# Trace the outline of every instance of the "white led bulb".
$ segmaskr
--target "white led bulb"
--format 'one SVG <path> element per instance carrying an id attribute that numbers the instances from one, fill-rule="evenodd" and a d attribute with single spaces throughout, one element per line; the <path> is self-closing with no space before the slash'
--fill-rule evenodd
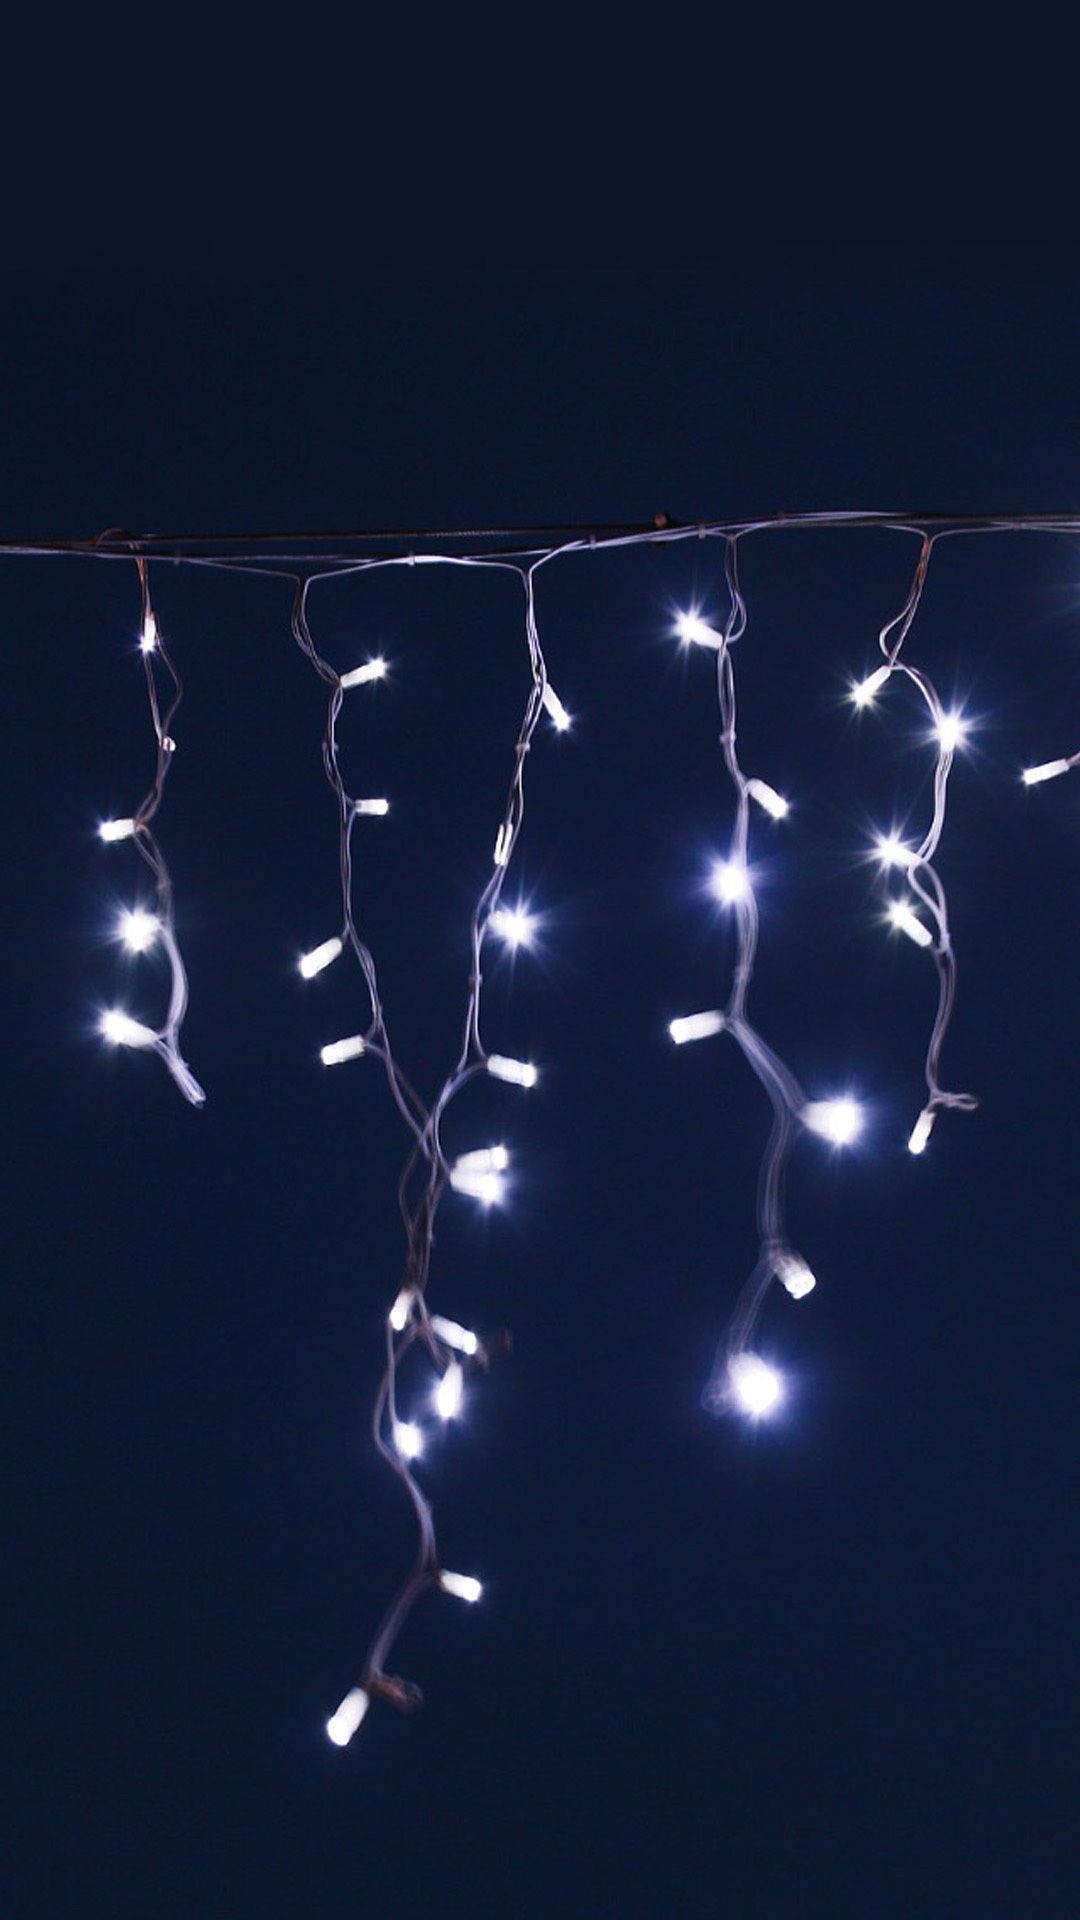
<path id="1" fill-rule="evenodd" d="M 340 1748 L 347 1745 L 361 1724 L 370 1704 L 369 1696 L 364 1688 L 353 1688 L 326 1723 L 326 1732 L 330 1740 Z"/>
<path id="2" fill-rule="evenodd" d="M 382 679 L 386 675 L 387 668 L 385 660 L 381 657 L 375 657 L 360 666 L 342 675 L 339 683 L 342 689 L 347 689 Z"/>
<path id="3" fill-rule="evenodd" d="M 298 970 L 303 978 L 310 979 L 322 971 L 334 961 L 343 952 L 343 944 L 341 938 L 335 936 L 300 957 L 298 964 Z"/>
<path id="4" fill-rule="evenodd" d="M 534 1064 L 491 1053 L 486 1060 L 487 1071 L 494 1077 L 508 1083 L 530 1088 L 537 1084 L 538 1070 Z"/>

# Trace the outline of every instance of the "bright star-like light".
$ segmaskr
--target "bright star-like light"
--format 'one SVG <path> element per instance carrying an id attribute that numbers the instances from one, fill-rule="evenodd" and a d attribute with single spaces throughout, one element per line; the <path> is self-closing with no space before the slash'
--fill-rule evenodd
<path id="1" fill-rule="evenodd" d="M 935 729 L 937 739 L 943 752 L 954 752 L 966 739 L 968 730 L 967 724 L 959 713 L 944 714 Z"/>
<path id="2" fill-rule="evenodd" d="M 853 702 L 858 708 L 862 709 L 872 704 L 877 693 L 889 678 L 891 670 L 888 665 L 882 665 L 858 683 L 853 683 L 850 689 L 850 696 Z"/>
<path id="3" fill-rule="evenodd" d="M 149 948 L 160 931 L 160 922 L 155 914 L 140 909 L 133 909 L 122 914 L 117 925 L 118 935 L 130 952 L 141 954 Z"/>
<path id="4" fill-rule="evenodd" d="M 737 860 L 726 860 L 715 864 L 710 877 L 710 887 L 717 898 L 724 904 L 736 904 L 749 898 L 751 894 L 749 874 L 744 864 Z"/>
<path id="5" fill-rule="evenodd" d="M 821 1101 L 811 1102 L 802 1109 L 801 1118 L 807 1127 L 838 1146 L 848 1144 L 858 1136 L 863 1124 L 862 1109 L 850 1096 Z"/>
<path id="6" fill-rule="evenodd" d="M 742 1410 L 754 1417 L 760 1417 L 771 1412 L 782 1398 L 783 1390 L 780 1376 L 755 1353 L 747 1351 L 733 1356 L 729 1362 L 728 1372 L 735 1397 Z"/>
<path id="7" fill-rule="evenodd" d="M 520 905 L 515 908 L 499 907 L 491 914 L 488 924 L 491 930 L 497 935 L 514 951 L 519 947 L 531 948 L 538 925 L 537 917 L 527 912 Z"/>
<path id="8" fill-rule="evenodd" d="M 914 851 L 894 832 L 887 835 L 878 835 L 874 845 L 874 851 L 876 855 L 886 867 L 897 867 L 909 868 L 916 863 L 917 857 Z"/>
<path id="9" fill-rule="evenodd" d="M 676 635 L 684 645 L 696 644 L 718 650 L 724 645 L 723 635 L 701 618 L 695 610 L 678 613 L 674 628 Z"/>

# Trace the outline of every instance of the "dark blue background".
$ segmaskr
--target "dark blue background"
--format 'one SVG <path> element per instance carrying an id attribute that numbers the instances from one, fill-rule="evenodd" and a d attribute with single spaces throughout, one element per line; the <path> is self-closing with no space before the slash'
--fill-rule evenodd
<path id="1" fill-rule="evenodd" d="M 783 1414 L 753 1430 L 709 1419 L 698 1396 L 753 1249 L 753 1190 L 767 1116 L 757 1085 L 722 1041 L 675 1052 L 665 1021 L 723 995 L 730 935 L 699 884 L 729 825 L 709 659 L 682 656 L 668 634 L 675 603 L 722 605 L 715 545 L 572 558 L 544 571 L 539 608 L 551 678 L 579 724 L 537 739 L 515 878 L 549 916 L 541 953 L 491 971 L 487 1044 L 543 1062 L 542 1089 L 467 1095 L 452 1145 L 506 1137 L 521 1173 L 508 1208 L 486 1217 L 451 1195 L 439 1231 L 431 1304 L 515 1341 L 426 1464 L 448 1563 L 485 1577 L 482 1606 L 427 1601 L 393 1661 L 428 1694 L 415 1720 L 376 1710 L 345 1754 L 322 1734 L 411 1548 L 407 1519 L 366 1435 L 383 1316 L 401 1261 L 393 1188 L 405 1142 L 376 1069 L 313 1066 L 319 1043 L 363 1024 L 363 993 L 343 966 L 301 988 L 293 959 L 337 925 L 333 807 L 319 768 L 322 692 L 289 637 L 286 586 L 158 566 L 154 601 L 189 688 L 161 824 L 193 986 L 185 1049 L 211 1098 L 194 1114 L 151 1060 L 103 1053 L 93 1014 L 114 999 L 152 1015 L 161 980 L 115 954 L 106 929 L 139 876 L 131 848 L 98 846 L 94 821 L 135 804 L 151 769 L 133 568 L 82 559 L 3 559 L 6 1187 L 13 1631 L 9 1638 L 16 1913 L 186 1916 L 1063 1916 L 1075 1912 L 1065 1720 L 1074 1673 L 1069 1508 L 1076 1308 L 1077 777 L 1025 793 L 1018 768 L 1080 746 L 1080 542 L 1065 536 L 978 536 L 941 547 L 908 652 L 980 722 L 956 771 L 942 859 L 961 971 L 945 1080 L 980 1093 L 977 1115 L 942 1117 L 923 1162 L 905 1155 L 934 995 L 926 958 L 883 933 L 864 848 L 870 826 L 924 817 L 933 755 L 902 692 L 856 723 L 842 695 L 905 594 L 917 547 L 894 534 L 785 532 L 745 546 L 750 625 L 738 653 L 745 765 L 793 795 L 791 821 L 756 826 L 763 918 L 756 1015 L 810 1091 L 856 1088 L 871 1110 L 865 1143 L 846 1157 L 800 1145 L 789 1193 L 791 1234 L 821 1278 L 812 1300 L 771 1304 L 760 1341 L 790 1382 Z M 815 248 L 736 252 L 720 270 L 488 271 L 279 279 L 33 277 L 0 281 L 5 404 L 0 523 L 5 535 L 641 520 L 862 507 L 978 512 L 1078 509 L 1080 256 L 1073 250 Z M 393 679 L 351 700 L 344 739 L 353 790 L 390 793 L 395 812 L 366 831 L 359 903 L 377 953 L 398 1053 L 428 1088 L 457 1048 L 469 903 L 485 879 L 527 679 L 514 583 L 429 569 L 315 589 L 315 636 L 342 669 L 382 648 Z"/>

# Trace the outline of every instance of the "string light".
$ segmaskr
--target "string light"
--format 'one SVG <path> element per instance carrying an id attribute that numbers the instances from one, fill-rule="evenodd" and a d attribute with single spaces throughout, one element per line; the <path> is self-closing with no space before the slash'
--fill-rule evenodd
<path id="1" fill-rule="evenodd" d="M 1080 756 L 1074 756 L 1067 758 L 1060 758 L 1025 769 L 1021 777 L 1025 785 L 1032 786 L 1058 777 L 1069 772 L 1077 763 Z"/>
<path id="2" fill-rule="evenodd" d="M 367 1046 L 362 1036 L 354 1035 L 325 1045 L 320 1050 L 320 1061 L 327 1066 L 341 1064 L 364 1054 Z"/>
<path id="3" fill-rule="evenodd" d="M 347 690 L 368 683 L 383 679 L 387 672 L 387 662 L 380 656 L 376 656 L 357 668 L 346 672 L 341 678 L 339 684 L 342 689 Z"/>
<path id="4" fill-rule="evenodd" d="M 892 925 L 907 935 L 913 942 L 925 948 L 933 945 L 933 933 L 903 901 L 893 900 L 889 906 L 889 918 Z"/>
<path id="5" fill-rule="evenodd" d="M 386 1316 L 387 1359 L 373 1407 L 373 1433 L 379 1450 L 405 1487 L 417 1524 L 417 1560 L 368 1649 L 361 1684 L 346 1700 L 385 1698 L 404 1708 L 417 1704 L 418 1690 L 385 1672 L 385 1661 L 413 1604 L 428 1587 L 440 1583 L 467 1600 L 479 1598 L 479 1581 L 439 1572 L 432 1506 L 412 1470 L 422 1454 L 423 1434 L 415 1422 L 398 1418 L 398 1372 L 406 1357 L 427 1350 L 438 1371 L 430 1401 L 443 1423 L 455 1418 L 464 1402 L 465 1366 L 486 1367 L 501 1341 L 485 1350 L 473 1331 L 427 1306 L 437 1210 L 447 1186 L 490 1204 L 504 1197 L 509 1154 L 504 1145 L 473 1149 L 448 1162 L 441 1141 L 447 1108 L 478 1073 L 526 1088 L 535 1086 L 539 1075 L 533 1063 L 486 1050 L 481 1034 L 481 947 L 489 930 L 512 946 L 529 944 L 536 922 L 522 907 L 503 906 L 500 897 L 523 821 L 525 763 L 541 715 L 546 712 L 559 732 L 569 728 L 570 717 L 548 682 L 536 621 L 534 566 L 512 566 L 525 594 L 525 631 L 532 681 L 516 744 L 506 806 L 494 840 L 493 869 L 474 908 L 471 925 L 471 963 L 463 1045 L 433 1100 L 427 1105 L 406 1076 L 392 1047 L 372 953 L 357 922 L 353 896 L 352 830 L 357 817 L 387 812 L 386 801 L 357 800 L 346 788 L 339 761 L 336 724 L 347 689 L 382 677 L 382 662 L 371 662 L 342 676 L 318 653 L 308 619 L 309 592 L 319 576 L 297 581 L 293 610 L 293 637 L 329 691 L 322 760 L 334 796 L 338 827 L 343 932 L 300 958 L 299 971 L 308 979 L 348 948 L 359 964 L 371 1012 L 368 1029 L 321 1049 L 323 1064 L 336 1064 L 363 1051 L 381 1062 L 392 1099 L 413 1136 L 399 1195 L 406 1232 L 405 1274 Z M 354 1716 L 342 1706 L 332 1722 L 348 1739 L 355 1730 Z M 474 563 L 504 569 L 505 563 L 494 560 Z"/>
<path id="6" fill-rule="evenodd" d="M 301 955 L 298 962 L 298 971 L 304 979 L 310 979 L 314 977 L 335 961 L 343 951 L 343 942 L 339 937 L 334 936 L 313 949 Z"/>
<path id="7" fill-rule="evenodd" d="M 447 1421 L 455 1417 L 460 1410 L 463 1398 L 464 1378 L 462 1367 L 457 1361 L 450 1361 L 434 1392 L 433 1403 L 436 1411 L 442 1419 Z"/>
<path id="8" fill-rule="evenodd" d="M 458 1156 L 453 1164 L 452 1174 L 479 1175 L 505 1172 L 509 1165 L 509 1153 L 506 1147 L 500 1144 L 492 1147 L 473 1150 Z"/>
<path id="9" fill-rule="evenodd" d="M 960 714 L 942 714 L 937 722 L 936 736 L 943 751 L 950 754 L 964 742 L 967 736 L 967 725 Z"/>
<path id="10" fill-rule="evenodd" d="M 414 1293 L 413 1287 L 404 1287 L 398 1293 L 388 1313 L 388 1323 L 394 1333 L 401 1333 L 410 1319 L 413 1305 Z"/>
<path id="11" fill-rule="evenodd" d="M 775 1273 L 792 1299 L 803 1299 L 816 1285 L 815 1277 L 808 1265 L 800 1256 L 786 1249 L 775 1256 Z"/>
<path id="12" fill-rule="evenodd" d="M 872 704 L 877 694 L 885 684 L 892 670 L 889 664 L 877 668 L 859 683 L 852 684 L 851 697 L 857 707 L 864 708 Z"/>
<path id="13" fill-rule="evenodd" d="M 753 778 L 747 782 L 747 792 L 765 812 L 775 819 L 785 818 L 789 812 L 789 802 L 770 785 L 761 779 Z"/>
<path id="14" fill-rule="evenodd" d="M 669 1023 L 668 1031 L 675 1044 L 680 1045 L 720 1033 L 725 1027 L 725 1016 L 717 1010 L 711 1010 L 676 1018 Z"/>
<path id="15" fill-rule="evenodd" d="M 569 731 L 573 719 L 548 681 L 543 688 L 542 704 L 551 719 L 556 730 L 560 732 Z"/>
<path id="16" fill-rule="evenodd" d="M 156 1046 L 159 1037 L 155 1030 L 137 1021 L 121 1010 L 110 1010 L 101 1017 L 100 1028 L 102 1035 L 110 1044 L 134 1047 Z"/>
<path id="17" fill-rule="evenodd" d="M 740 1351 L 732 1356 L 728 1365 L 729 1375 L 736 1399 L 742 1410 L 752 1416 L 759 1417 L 772 1412 L 781 1400 L 783 1389 L 779 1375 L 752 1351 Z"/>
<path id="18" fill-rule="evenodd" d="M 118 923 L 117 933 L 129 951 L 138 954 L 146 952 L 161 932 L 161 924 L 156 915 L 141 909 L 133 909 L 123 913 Z"/>
<path id="19" fill-rule="evenodd" d="M 510 1084 L 518 1085 L 524 1088 L 532 1088 L 537 1084 L 538 1070 L 534 1064 L 495 1054 L 487 1056 L 486 1064 L 487 1070 L 493 1077 Z"/>
<path id="20" fill-rule="evenodd" d="M 536 931 L 536 918 L 521 908 L 512 909 L 500 907 L 490 915 L 488 925 L 512 950 L 522 946 L 531 947 Z"/>
<path id="21" fill-rule="evenodd" d="M 694 611 L 679 613 L 675 623 L 675 631 L 677 636 L 684 645 L 697 645 L 718 650 L 724 646 L 724 636 L 706 622 Z"/>
<path id="22" fill-rule="evenodd" d="M 326 1722 L 326 1731 L 329 1738 L 336 1746 L 343 1747 L 347 1745 L 361 1724 L 370 1704 L 369 1694 L 362 1688 L 357 1686 L 347 1694 L 335 1712 Z"/>
<path id="23" fill-rule="evenodd" d="M 837 1146 L 849 1145 L 860 1133 L 862 1126 L 862 1112 L 857 1102 L 847 1096 L 808 1103 L 802 1108 L 801 1117 L 805 1126 Z"/>
<path id="24" fill-rule="evenodd" d="M 441 1571 L 439 1577 L 440 1584 L 444 1591 L 468 1603 L 475 1603 L 481 1598 L 483 1590 L 482 1583 L 474 1577 L 445 1571 Z"/>
<path id="25" fill-rule="evenodd" d="M 180 1037 L 188 1000 L 188 980 L 176 933 L 171 875 L 151 825 L 161 805 L 166 779 L 176 753 L 176 741 L 171 730 L 182 699 L 182 682 L 164 643 L 151 603 L 147 560 L 135 556 L 141 595 L 141 649 L 150 716 L 156 743 L 156 759 L 152 784 L 134 815 L 101 820 L 97 833 L 104 844 L 131 840 L 154 880 L 156 912 L 139 907 L 124 913 L 116 932 L 130 953 L 143 954 L 154 944 L 163 950 L 169 969 L 169 996 L 165 1017 L 157 1030 L 117 1010 L 105 1015 L 100 1024 L 101 1036 L 111 1044 L 152 1049 L 162 1061 L 185 1100 L 197 1108 L 205 1102 L 205 1093 L 181 1054 Z M 159 678 L 167 689 L 164 702 L 159 691 Z"/>
<path id="26" fill-rule="evenodd" d="M 750 879 L 744 864 L 739 859 L 730 859 L 714 864 L 710 881 L 712 891 L 723 904 L 732 905 L 747 900 L 751 893 Z"/>
<path id="27" fill-rule="evenodd" d="M 479 1350 L 479 1342 L 475 1333 L 453 1321 L 434 1313 L 430 1320 L 431 1330 L 444 1344 L 469 1356 L 476 1355 Z"/>
<path id="28" fill-rule="evenodd" d="M 403 1459 L 412 1460 L 420 1456 L 423 1449 L 423 1436 L 421 1430 L 415 1423 L 395 1421 L 393 1427 L 394 1442 Z"/>
<path id="29" fill-rule="evenodd" d="M 893 833 L 877 837 L 874 852 L 886 868 L 895 867 L 908 868 L 917 863 L 917 854 Z"/>
<path id="30" fill-rule="evenodd" d="M 418 1690 L 386 1674 L 384 1662 L 415 1599 L 435 1585 L 471 1603 L 481 1597 L 480 1581 L 440 1570 L 430 1504 L 411 1470 L 425 1443 L 419 1424 L 398 1418 L 396 1392 L 401 1364 L 434 1368 L 433 1406 L 444 1422 L 461 1411 L 466 1379 L 499 1349 L 427 1305 L 437 1209 L 447 1186 L 488 1203 L 504 1196 L 508 1151 L 497 1145 L 446 1159 L 442 1129 L 450 1103 L 480 1073 L 526 1089 L 538 1084 L 533 1063 L 485 1050 L 481 1032 L 481 949 L 489 931 L 512 949 L 533 943 L 536 917 L 499 899 L 523 822 L 525 762 L 542 713 L 563 733 L 573 724 L 548 679 L 536 625 L 535 581 L 539 567 L 587 546 L 710 537 L 723 543 L 730 611 L 721 628 L 693 610 L 678 616 L 675 629 L 682 643 L 714 655 L 723 757 L 733 791 L 735 815 L 728 855 L 712 871 L 712 890 L 733 912 L 736 947 L 730 994 L 723 1006 L 671 1020 L 668 1030 L 675 1045 L 726 1033 L 751 1067 L 772 1109 L 773 1125 L 762 1161 L 758 1197 L 759 1256 L 738 1300 L 706 1397 L 757 1418 L 773 1411 L 783 1397 L 783 1381 L 750 1342 L 773 1280 L 796 1302 L 815 1290 L 815 1275 L 787 1240 L 782 1201 L 785 1166 L 801 1126 L 840 1147 L 858 1137 L 863 1111 L 850 1095 L 811 1101 L 750 1020 L 747 1008 L 760 927 L 749 856 L 751 803 L 775 822 L 789 815 L 789 801 L 769 781 L 744 775 L 737 753 L 734 651 L 747 625 L 737 568 L 738 542 L 769 525 L 831 526 L 876 525 L 923 536 L 907 601 L 877 636 L 882 663 L 849 688 L 854 706 L 869 709 L 894 675 L 924 703 L 936 751 L 931 818 L 914 846 L 894 832 L 878 836 L 874 849 L 883 874 L 903 870 L 912 900 L 887 899 L 887 921 L 931 955 L 939 995 L 924 1062 L 927 1097 L 906 1141 L 912 1156 L 923 1154 L 941 1109 L 973 1109 L 975 1096 L 943 1089 L 939 1059 L 955 1001 L 956 975 L 945 893 L 933 863 L 943 834 L 951 760 L 971 732 L 964 714 L 945 709 L 930 679 L 902 653 L 921 601 L 934 542 L 959 531 L 1027 525 L 1072 532 L 1076 519 L 978 520 L 954 525 L 870 515 L 808 515 L 730 527 L 638 529 L 600 541 L 589 536 L 526 554 L 397 554 L 374 560 L 342 556 L 345 569 L 428 564 L 489 568 L 512 573 L 523 586 L 530 685 L 490 872 L 474 909 L 463 1046 L 429 1104 L 418 1095 L 392 1050 L 372 955 L 356 924 L 352 895 L 352 832 L 356 819 L 387 816 L 389 801 L 349 795 L 338 765 L 336 725 L 345 693 L 387 677 L 381 655 L 340 675 L 315 647 L 306 615 L 311 586 L 332 571 L 327 557 L 276 559 L 268 568 L 295 580 L 293 635 L 329 691 L 324 761 L 338 816 L 343 932 L 299 958 L 299 973 L 310 979 L 348 949 L 358 963 L 371 1007 L 368 1027 L 318 1050 L 327 1067 L 369 1054 L 381 1063 L 391 1098 L 412 1137 L 400 1190 L 406 1233 L 405 1274 L 386 1316 L 387 1361 L 372 1410 L 376 1444 L 403 1484 L 417 1520 L 417 1560 L 370 1645 L 361 1684 L 350 1690 L 325 1726 L 330 1741 L 344 1747 L 356 1732 L 374 1697 L 413 1706 Z M 187 979 L 176 938 L 171 882 L 151 827 L 177 745 L 172 726 L 182 690 L 150 603 L 147 560 L 130 541 L 123 550 L 138 568 L 142 594 L 141 648 L 157 749 L 156 775 L 147 797 L 131 815 L 101 821 L 96 831 L 102 843 L 131 841 L 155 877 L 155 911 L 134 907 L 116 924 L 118 936 L 133 955 L 160 946 L 172 976 L 167 1015 L 157 1028 L 116 1007 L 100 1016 L 100 1034 L 109 1045 L 156 1052 L 192 1105 L 206 1098 L 180 1054 L 180 1030 L 187 1003 Z M 1052 781 L 1080 764 L 1078 754 L 1024 769 L 1025 787 Z M 117 548 L 106 539 L 93 550 L 112 555 Z M 218 562 L 248 566 L 251 555 Z"/>

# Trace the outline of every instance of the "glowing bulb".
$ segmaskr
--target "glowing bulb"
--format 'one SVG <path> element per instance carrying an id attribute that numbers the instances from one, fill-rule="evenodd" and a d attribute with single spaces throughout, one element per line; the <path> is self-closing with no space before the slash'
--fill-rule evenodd
<path id="1" fill-rule="evenodd" d="M 350 1691 L 326 1724 L 326 1732 L 330 1740 L 339 1747 L 345 1747 L 359 1727 L 370 1705 L 369 1697 L 365 1689 L 357 1687 Z"/>
<path id="2" fill-rule="evenodd" d="M 793 1299 L 802 1299 L 816 1286 L 816 1279 L 806 1262 L 800 1256 L 788 1250 L 778 1254 L 775 1260 L 775 1272 L 783 1285 Z"/>
<path id="3" fill-rule="evenodd" d="M 450 1184 L 457 1191 L 479 1200 L 485 1205 L 497 1204 L 505 1197 L 505 1182 L 500 1172 L 491 1170 L 484 1172 L 465 1170 L 455 1167 L 450 1172 Z"/>
<path id="4" fill-rule="evenodd" d="M 339 684 L 342 690 L 383 679 L 387 671 L 387 662 L 381 657 L 374 657 L 359 667 L 341 676 Z"/>
<path id="5" fill-rule="evenodd" d="M 432 1331 L 447 1345 L 470 1356 L 475 1355 L 479 1348 L 479 1342 L 475 1333 L 440 1315 L 432 1315 L 430 1321 Z"/>
<path id="6" fill-rule="evenodd" d="M 861 709 L 871 704 L 877 693 L 890 676 L 891 668 L 887 665 L 883 665 L 875 670 L 861 682 L 851 686 L 851 697 L 855 705 Z"/>
<path id="7" fill-rule="evenodd" d="M 152 653 L 156 649 L 158 642 L 158 634 L 155 615 L 152 611 L 148 611 L 145 617 L 140 642 L 140 648 L 144 655 Z"/>
<path id="8" fill-rule="evenodd" d="M 684 645 L 695 644 L 719 650 L 724 646 L 724 636 L 693 612 L 680 613 L 675 624 L 675 633 Z"/>
<path id="9" fill-rule="evenodd" d="M 120 919 L 117 930 L 119 936 L 132 953 L 143 953 L 148 949 L 160 931 L 160 923 L 156 915 L 140 909 L 124 912 Z"/>
<path id="10" fill-rule="evenodd" d="M 716 896 L 725 904 L 735 904 L 750 897 L 751 890 L 749 878 L 746 868 L 740 861 L 724 861 L 716 864 L 711 874 L 711 887 Z"/>
<path id="11" fill-rule="evenodd" d="M 672 1040 L 678 1045 L 713 1035 L 722 1031 L 725 1025 L 725 1016 L 719 1011 L 712 1010 L 673 1019 L 669 1024 L 668 1030 Z"/>
<path id="12" fill-rule="evenodd" d="M 444 1591 L 469 1603 L 476 1603 L 480 1598 L 483 1591 L 482 1583 L 474 1577 L 442 1571 L 439 1576 L 440 1584 Z"/>
<path id="13" fill-rule="evenodd" d="M 314 949 L 302 955 L 298 962 L 298 969 L 303 978 L 310 979 L 330 965 L 343 952 L 343 944 L 341 938 L 335 936 Z"/>
<path id="14" fill-rule="evenodd" d="M 505 1171 L 509 1165 L 509 1152 L 503 1144 L 488 1148 L 473 1150 L 457 1157 L 453 1165 L 452 1173 L 479 1174 Z"/>
<path id="15" fill-rule="evenodd" d="M 404 1329 L 411 1314 L 413 1298 L 413 1288 L 403 1288 L 398 1293 L 389 1311 L 388 1318 L 389 1325 L 394 1332 L 400 1332 Z"/>
<path id="16" fill-rule="evenodd" d="M 133 836 L 136 830 L 136 821 L 132 818 L 110 819 L 101 822 L 98 827 L 99 838 L 104 842 L 118 841 Z"/>
<path id="17" fill-rule="evenodd" d="M 943 752 L 952 752 L 966 739 L 967 727 L 961 716 L 957 714 L 944 715 L 935 730 L 937 739 Z"/>
<path id="18" fill-rule="evenodd" d="M 353 802 L 353 813 L 358 816 L 385 817 L 389 811 L 389 801 L 384 798 L 359 799 Z"/>
<path id="19" fill-rule="evenodd" d="M 408 1422 L 395 1422 L 393 1428 L 394 1444 L 401 1457 L 408 1460 L 417 1458 L 422 1454 L 423 1438 L 421 1430 L 416 1424 Z"/>
<path id="20" fill-rule="evenodd" d="M 789 802 L 769 784 L 757 778 L 751 778 L 747 784 L 747 792 L 761 807 L 775 819 L 785 818 L 789 811 Z"/>
<path id="21" fill-rule="evenodd" d="M 510 856 L 513 838 L 513 831 L 509 823 L 504 822 L 499 829 L 495 845 L 493 857 L 496 866 L 506 866 Z"/>
<path id="22" fill-rule="evenodd" d="M 917 854 L 894 834 L 877 836 L 874 850 L 877 856 L 887 868 L 895 866 L 909 868 L 917 863 Z"/>
<path id="23" fill-rule="evenodd" d="M 523 1062 L 496 1054 L 488 1055 L 486 1063 L 488 1072 L 494 1077 L 508 1083 L 530 1088 L 536 1085 L 538 1077 L 538 1069 L 531 1063 Z"/>
<path id="24" fill-rule="evenodd" d="M 433 1403 L 436 1411 L 445 1421 L 453 1418 L 459 1411 L 462 1403 L 464 1378 L 462 1368 L 458 1362 L 452 1360 L 441 1378 L 433 1396 Z"/>
<path id="25" fill-rule="evenodd" d="M 320 1061 L 327 1066 L 339 1064 L 360 1056 L 365 1052 L 365 1040 L 360 1036 L 350 1036 L 323 1046 L 320 1050 Z"/>
<path id="26" fill-rule="evenodd" d="M 846 1097 L 808 1103 L 802 1110 L 801 1117 L 807 1127 L 837 1145 L 848 1145 L 860 1132 L 862 1125 L 862 1111 L 855 1101 Z"/>
<path id="27" fill-rule="evenodd" d="M 564 732 L 572 727 L 572 718 L 557 695 L 549 682 L 545 682 L 542 698 L 542 705 L 549 715 L 557 731 Z"/>
<path id="28" fill-rule="evenodd" d="M 921 1155 L 925 1149 L 934 1125 L 935 1115 L 931 1109 L 924 1109 L 918 1117 L 907 1143 L 909 1152 L 915 1155 Z"/>
<path id="29" fill-rule="evenodd" d="M 902 931 L 918 945 L 925 948 L 931 946 L 933 942 L 932 932 L 911 910 L 906 904 L 900 901 L 891 901 L 889 908 L 889 916 L 892 926 Z"/>
<path id="30" fill-rule="evenodd" d="M 102 1015 L 100 1030 L 103 1037 L 112 1044 L 141 1047 L 155 1045 L 159 1036 L 154 1030 L 134 1020 L 121 1010 L 111 1010 Z"/>
<path id="31" fill-rule="evenodd" d="M 1070 771 L 1071 763 L 1068 759 L 1058 759 L 1024 770 L 1022 777 L 1025 785 L 1031 786 L 1059 776 Z"/>
<path id="32" fill-rule="evenodd" d="M 743 1410 L 754 1416 L 761 1416 L 771 1411 L 782 1397 L 782 1384 L 777 1373 L 751 1351 L 735 1354 L 729 1362 L 729 1375 L 735 1395 Z"/>
<path id="33" fill-rule="evenodd" d="M 490 915 L 488 926 L 513 949 L 521 946 L 530 947 L 536 930 L 536 918 L 520 908 L 514 909 L 499 907 Z"/>

